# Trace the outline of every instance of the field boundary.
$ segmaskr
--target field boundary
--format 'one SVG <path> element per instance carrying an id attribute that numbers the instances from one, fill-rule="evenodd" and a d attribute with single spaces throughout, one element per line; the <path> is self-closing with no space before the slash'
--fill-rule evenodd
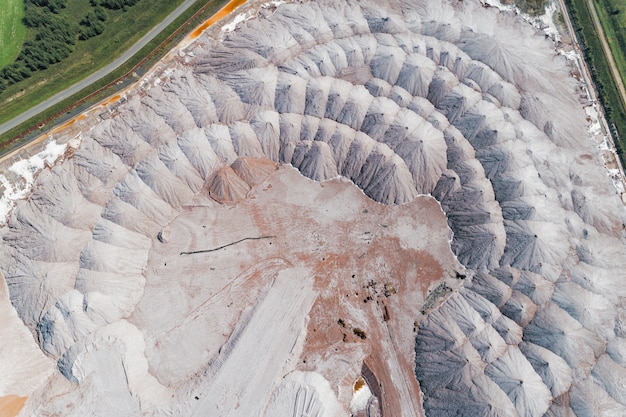
<path id="1" fill-rule="evenodd" d="M 589 0 L 558 0 L 568 25 L 577 54 L 581 57 L 581 67 L 585 69 L 584 74 L 594 102 L 603 113 L 603 131 L 616 150 L 620 167 L 623 173 L 623 166 L 626 159 L 626 106 L 623 101 L 622 95 L 617 85 L 613 71 L 610 65 L 591 13 Z"/>
<path id="2" fill-rule="evenodd" d="M 78 108 L 94 104 L 121 89 L 145 67 L 150 65 L 166 53 L 170 46 L 184 33 L 191 31 L 204 19 L 204 15 L 213 7 L 221 7 L 227 0 L 210 0 L 205 3 L 181 24 L 175 21 L 169 26 L 178 25 L 170 34 L 167 28 L 163 31 L 169 33 L 166 38 L 155 43 L 158 37 L 149 43 L 124 64 L 100 80 L 93 83 L 74 95 L 53 106 L 0 136 L 0 158 L 5 155 L 35 139 L 35 137 L 28 137 L 36 132 L 37 136 L 43 135 L 48 131 L 54 129 L 54 123 L 61 123 L 77 114 L 73 114 Z M 51 126 L 45 130 L 44 126 Z"/>
<path id="3" fill-rule="evenodd" d="M 619 68 L 615 60 L 603 27 L 595 6 L 592 0 L 585 0 L 588 9 L 591 15 L 595 29 L 600 41 L 606 58 L 619 94 L 623 108 L 626 109 L 626 89 L 623 82 L 622 76 L 620 73 Z"/>
<path id="4" fill-rule="evenodd" d="M 20 22 L 24 14 L 23 9 L 24 5 L 23 0 L 4 0 L 10 3 L 7 8 L 5 4 L 0 12 L 3 16 L 0 20 L 0 68 L 1 68 L 10 63 L 15 57 L 9 58 L 9 55 L 3 56 L 8 53 L 17 56 L 20 47 L 25 37 L 26 27 Z M 14 42 L 14 37 L 21 37 L 21 39 L 18 46 L 12 54 L 11 50 L 14 46 L 10 44 Z M 3 17 L 7 14 L 12 14 L 13 18 L 9 20 Z M 8 38 L 5 38 L 4 34 L 8 34 Z M 17 28 L 19 24 L 22 28 Z M 2 61 L 6 59 L 6 63 Z M 20 7 L 22 11 L 20 13 Z"/>

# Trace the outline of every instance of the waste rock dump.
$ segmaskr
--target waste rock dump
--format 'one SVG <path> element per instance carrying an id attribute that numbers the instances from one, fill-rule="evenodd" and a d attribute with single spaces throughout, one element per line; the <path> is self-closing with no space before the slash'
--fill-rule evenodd
<path id="1" fill-rule="evenodd" d="M 18 313 L 0 311 L 18 332 L 23 353 L 0 379 L 0 401 L 19 403 L 23 416 L 196 416 L 605 416 L 626 415 L 626 212 L 589 137 L 577 79 L 552 42 L 512 12 L 502 12 L 476 1 L 387 0 L 339 1 L 323 0 L 274 4 L 218 36 L 205 33 L 187 47 L 185 55 L 167 63 L 160 82 L 144 86 L 88 130 L 75 150 L 36 178 L 32 193 L 18 202 L 0 231 L 0 271 L 7 285 L 0 294 Z"/>

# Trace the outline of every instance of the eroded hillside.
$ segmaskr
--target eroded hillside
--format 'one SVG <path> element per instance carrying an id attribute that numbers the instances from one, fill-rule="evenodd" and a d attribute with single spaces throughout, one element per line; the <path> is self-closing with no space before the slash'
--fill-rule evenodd
<path id="1" fill-rule="evenodd" d="M 578 84 L 550 41 L 516 17 L 473 1 L 442 3 L 418 0 L 397 2 L 303 2 L 259 9 L 258 15 L 220 36 L 203 35 L 167 66 L 156 82 L 145 83 L 81 136 L 80 145 L 38 176 L 32 195 L 18 203 L 1 233 L 0 269 L 8 285 L 11 303 L 55 369 L 41 365 L 41 385 L 6 394 L 29 395 L 23 413 L 43 415 L 174 415 L 392 415 L 467 416 L 618 415 L 626 412 L 626 390 L 617 382 L 626 372 L 626 331 L 623 327 L 626 268 L 625 211 L 587 134 L 585 114 L 578 98 Z"/>

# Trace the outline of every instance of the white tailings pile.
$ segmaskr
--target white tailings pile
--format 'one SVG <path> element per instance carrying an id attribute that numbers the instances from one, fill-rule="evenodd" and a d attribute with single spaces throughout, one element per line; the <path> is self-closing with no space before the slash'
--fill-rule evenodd
<path id="1" fill-rule="evenodd" d="M 408 205 L 428 194 L 438 201 L 453 235 L 450 248 L 465 269 L 455 290 L 442 284 L 427 300 L 415 298 L 414 305 L 424 316 L 415 315 L 415 333 L 396 332 L 383 299 L 362 297 L 370 289 L 337 295 L 337 300 L 358 296 L 362 311 L 339 300 L 335 309 L 350 309 L 354 325 L 332 318 L 335 334 L 370 341 L 362 327 L 371 311 L 378 312 L 391 341 L 378 362 L 404 384 L 392 389 L 368 384 L 386 414 L 444 416 L 626 415 L 626 390 L 618 382 L 626 373 L 626 212 L 587 133 L 586 116 L 565 58 L 557 53 L 552 42 L 519 17 L 473 1 L 320 1 L 280 5 L 240 24 L 217 40 L 206 35 L 191 46 L 185 63 L 172 64 L 162 82 L 128 98 L 111 117 L 86 132 L 73 157 L 38 175 L 28 200 L 20 200 L 0 233 L 0 269 L 19 317 L 58 369 L 23 411 L 40 415 L 121 415 L 325 416 L 348 415 L 352 393 L 346 391 L 360 371 L 362 363 L 333 361 L 331 354 L 304 365 L 305 352 L 328 342 L 307 325 L 316 297 L 337 282 L 320 284 L 326 276 L 346 283 L 359 274 L 331 275 L 343 265 L 326 254 L 324 238 L 308 231 L 281 246 L 283 251 L 307 247 L 307 254 L 269 260 L 244 249 L 255 238 L 255 248 L 277 244 L 272 230 L 259 228 L 258 219 L 284 225 L 277 203 L 211 231 L 226 215 L 223 206 L 238 208 L 270 190 L 268 162 L 290 164 L 308 178 L 322 182 L 339 177 L 350 180 L 371 199 L 389 205 Z M 332 224 L 352 209 L 336 202 L 326 214 L 316 213 L 316 222 Z M 394 276 L 386 263 L 395 252 L 383 252 L 371 277 Z M 423 397 L 415 394 L 403 364 L 412 362 Z M 306 256 L 337 262 L 333 268 L 302 266 Z M 399 357 L 401 338 L 415 339 L 414 352 Z M 355 345 L 352 358 L 373 358 L 375 354 Z M 397 236 L 405 247 L 414 226 L 408 224 Z M 365 246 L 377 243 L 368 229 L 358 236 Z M 324 207 L 300 193 L 296 204 Z M 385 218 L 365 225 L 387 230 Z M 340 382 L 333 381 L 331 368 L 343 371 Z M 354 227 L 340 230 L 340 235 L 356 236 Z M 183 339 L 177 350 L 160 347 Z M 243 258 L 255 263 L 243 273 Z M 185 255 L 199 249 L 212 249 L 203 254 Z M 25 197 L 18 189 L 8 199 Z"/>

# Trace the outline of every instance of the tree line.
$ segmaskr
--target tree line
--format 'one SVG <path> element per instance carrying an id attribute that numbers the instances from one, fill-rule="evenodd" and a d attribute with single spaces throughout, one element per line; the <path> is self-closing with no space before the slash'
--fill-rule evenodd
<path id="1" fill-rule="evenodd" d="M 32 76 L 35 72 L 44 70 L 68 57 L 72 52 L 77 41 L 83 41 L 103 33 L 105 29 L 105 22 L 108 18 L 108 10 L 123 10 L 136 4 L 139 0 L 90 0 L 91 11 L 77 23 L 73 21 L 63 12 L 67 5 L 67 0 L 25 0 L 25 10 L 23 23 L 34 36 L 23 43 L 21 50 L 15 61 L 0 70 L 0 93 L 9 86 Z"/>

